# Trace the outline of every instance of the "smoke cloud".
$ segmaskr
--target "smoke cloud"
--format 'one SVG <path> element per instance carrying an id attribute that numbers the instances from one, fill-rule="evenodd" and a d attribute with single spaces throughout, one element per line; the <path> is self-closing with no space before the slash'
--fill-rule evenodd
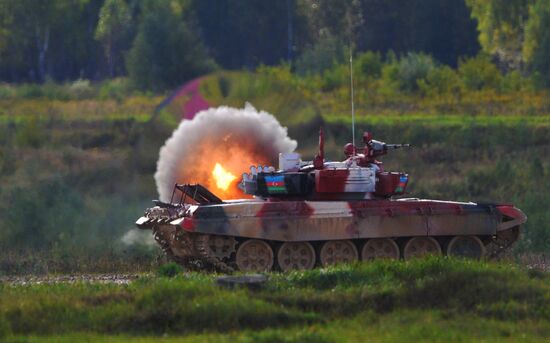
<path id="1" fill-rule="evenodd" d="M 170 200 L 175 183 L 201 183 L 223 199 L 242 198 L 243 194 L 237 189 L 237 185 L 241 178 L 241 174 L 248 171 L 251 165 L 276 165 L 279 152 L 292 152 L 297 146 L 297 142 L 288 137 L 286 128 L 281 125 L 274 116 L 264 111 L 258 111 L 251 105 L 247 103 L 244 109 L 240 109 L 223 106 L 199 112 L 192 120 L 183 120 L 161 149 L 155 175 L 155 179 L 160 200 L 165 201 Z M 212 172 L 218 162 L 223 168 L 237 177 L 229 189 L 225 190 L 217 188 Z"/>
<path id="2" fill-rule="evenodd" d="M 155 241 L 153 237 L 150 232 L 151 231 L 147 231 L 136 229 L 129 229 L 121 238 L 122 242 L 127 245 L 139 245 L 151 247 L 155 246 Z"/>

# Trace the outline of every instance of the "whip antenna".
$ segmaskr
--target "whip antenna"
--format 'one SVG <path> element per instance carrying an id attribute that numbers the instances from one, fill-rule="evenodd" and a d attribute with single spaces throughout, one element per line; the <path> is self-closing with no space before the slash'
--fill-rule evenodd
<path id="1" fill-rule="evenodd" d="M 355 154 L 355 125 L 354 104 L 354 94 L 353 73 L 353 63 L 352 52 L 352 48 L 350 45 L 350 75 L 351 95 L 351 104 L 352 124 L 352 142 L 354 149 L 354 156 Z"/>

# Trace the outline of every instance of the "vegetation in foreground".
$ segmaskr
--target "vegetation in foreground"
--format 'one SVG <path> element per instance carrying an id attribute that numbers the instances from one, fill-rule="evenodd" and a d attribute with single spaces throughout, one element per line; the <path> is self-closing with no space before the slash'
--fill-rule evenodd
<path id="1" fill-rule="evenodd" d="M 54 338 L 60 341 L 98 340 L 121 341 L 137 335 L 146 341 L 175 336 L 183 336 L 190 341 L 316 341 L 364 341 L 365 337 L 381 341 L 398 341 L 409 339 L 428 341 L 479 339 L 513 341 L 521 340 L 534 341 L 548 339 L 550 335 L 550 275 L 532 270 L 524 270 L 510 264 L 467 261 L 444 258 L 431 258 L 406 262 L 381 261 L 285 274 L 272 273 L 265 287 L 260 290 L 237 289 L 229 290 L 217 286 L 212 275 L 192 273 L 172 277 L 144 277 L 128 285 L 92 284 L 87 283 L 20 286 L 0 285 L 0 337 L 7 341 L 29 340 L 40 341 Z"/>

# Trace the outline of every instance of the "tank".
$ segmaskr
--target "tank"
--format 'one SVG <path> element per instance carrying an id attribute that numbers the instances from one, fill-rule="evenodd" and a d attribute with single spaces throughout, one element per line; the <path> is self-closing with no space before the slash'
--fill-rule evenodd
<path id="1" fill-rule="evenodd" d="M 379 259 L 410 259 L 430 254 L 455 256 L 479 259 L 499 256 L 518 240 L 521 225 L 527 221 L 526 215 L 512 204 L 445 201 L 405 197 L 409 178 L 408 173 L 387 171 L 378 159 L 392 150 L 411 146 L 407 144 L 388 144 L 373 139 L 370 133 L 364 132 L 361 148 L 349 143 L 344 147 L 345 160 L 338 162 L 325 161 L 324 153 L 324 137 L 321 129 L 319 136 L 319 151 L 312 161 L 302 161 L 298 153 L 284 153 L 279 155 L 279 167 L 255 166 L 243 174 L 239 187 L 244 194 L 252 195 L 253 199 L 223 200 L 200 184 L 175 184 L 171 202 L 154 201 L 155 206 L 146 210 L 136 223 L 138 228 L 152 231 L 155 239 L 169 258 L 189 269 L 205 269 L 226 272 L 236 271 L 302 270 L 341 263 Z"/>

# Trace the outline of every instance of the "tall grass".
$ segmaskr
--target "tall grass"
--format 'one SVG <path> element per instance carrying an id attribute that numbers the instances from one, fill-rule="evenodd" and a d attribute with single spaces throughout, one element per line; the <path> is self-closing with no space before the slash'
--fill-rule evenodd
<path id="1" fill-rule="evenodd" d="M 172 278 L 142 278 L 126 286 L 93 284 L 13 286 L 3 285 L 0 294 L 0 322 L 4 335 L 50 335 L 84 331 L 107 334 L 167 334 L 228 333 L 237 330 L 251 330 L 245 335 L 262 339 L 277 339 L 283 332 L 278 329 L 290 329 L 290 338 L 339 340 L 331 331 L 340 332 L 342 339 L 359 334 L 360 323 L 369 323 L 366 330 L 381 333 L 375 328 L 387 319 L 396 324 L 401 336 L 406 333 L 400 328 L 417 325 L 438 328 L 445 319 L 477 318 L 481 321 L 512 329 L 511 323 L 540 323 L 540 329 L 526 332 L 534 336 L 547 334 L 550 320 L 550 280 L 548 274 L 532 274 L 511 265 L 457 260 L 445 258 L 433 258 L 408 262 L 382 261 L 286 274 L 271 274 L 265 289 L 253 291 L 245 289 L 227 290 L 216 286 L 212 277 L 201 274 L 187 274 Z M 339 330 L 337 325 L 342 325 L 350 330 Z M 400 323 L 399 318 L 409 318 L 405 323 Z M 326 325 L 331 329 L 317 332 Z M 436 323 L 425 323 L 430 317 Z M 310 330 L 299 329 L 305 326 Z"/>

